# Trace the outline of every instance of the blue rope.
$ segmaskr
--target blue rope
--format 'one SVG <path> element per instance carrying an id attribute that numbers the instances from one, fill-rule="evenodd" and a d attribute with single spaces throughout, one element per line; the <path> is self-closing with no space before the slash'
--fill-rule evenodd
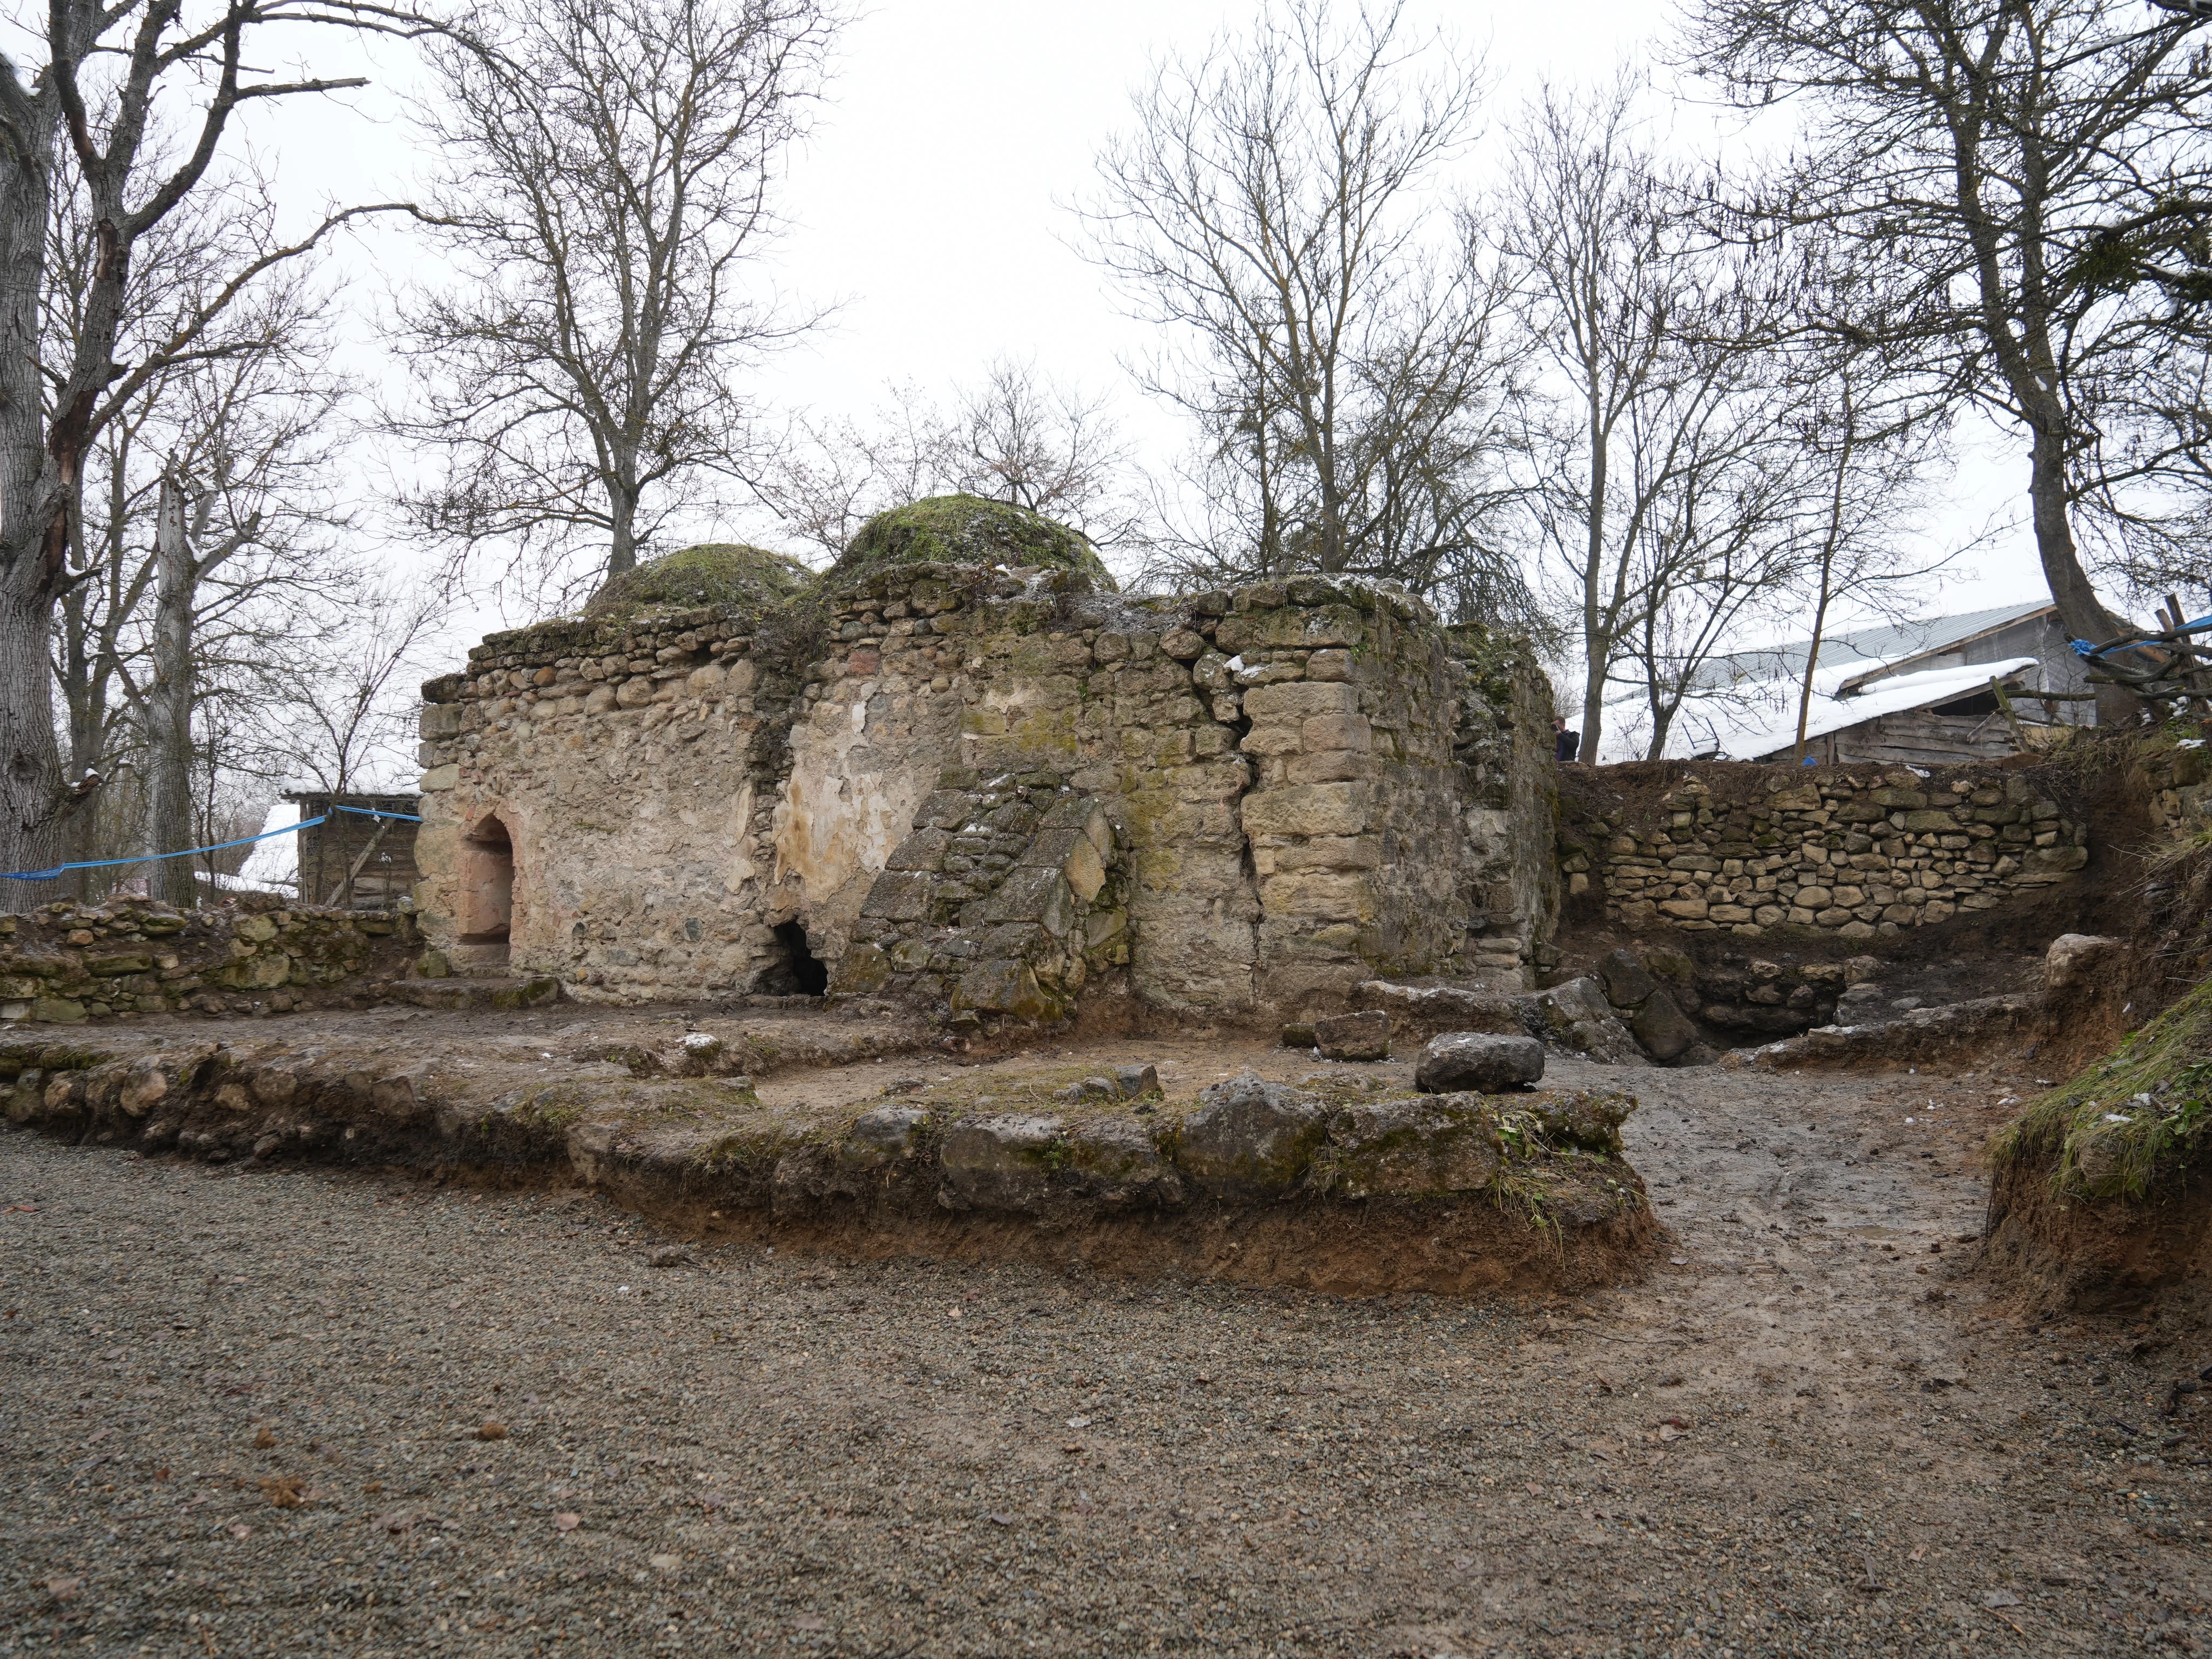
<path id="1" fill-rule="evenodd" d="M 325 823 L 325 817 L 319 816 L 290 826 L 233 841 L 162 854 L 147 854 L 114 860 L 65 864 L 46 871 L 28 872 L 0 872 L 0 879 L 23 881 L 41 881 L 55 879 L 73 870 L 120 866 L 189 856 L 236 847 L 304 830 Z"/>
<path id="2" fill-rule="evenodd" d="M 400 821 L 420 823 L 423 821 L 419 816 L 354 807 L 334 804 L 330 810 L 347 812 L 383 819 L 393 819 Z"/>

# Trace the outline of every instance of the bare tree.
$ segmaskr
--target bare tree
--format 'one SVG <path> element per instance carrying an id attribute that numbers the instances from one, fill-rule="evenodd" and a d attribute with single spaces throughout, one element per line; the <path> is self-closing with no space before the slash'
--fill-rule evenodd
<path id="1" fill-rule="evenodd" d="M 1644 694 L 1650 754 L 1662 753 L 1675 712 L 1733 629 L 1793 576 L 1803 476 L 1787 426 L 1794 399 L 1778 349 L 1789 322 L 1790 288 L 1771 252 L 1717 246 L 1689 211 L 1691 175 L 1661 163 L 1640 129 L 1638 82 L 1626 75 L 1588 97 L 1546 90 L 1528 107 L 1516 132 L 1513 162 L 1492 231 L 1515 281 L 1523 335 L 1541 370 L 1528 409 L 1528 497 L 1543 563 L 1578 623 L 1583 755 L 1595 759 L 1604 738 L 1606 693 L 1626 669 Z"/>
<path id="2" fill-rule="evenodd" d="M 410 33 L 427 27 L 406 9 L 362 0 L 221 0 L 187 16 L 183 0 L 50 0 L 36 39 L 45 60 L 34 65 L 0 56 L 0 870 L 45 864 L 62 850 L 67 820 L 82 802 L 61 775 L 46 638 L 56 604 L 67 583 L 89 447 L 149 380 L 197 352 L 207 330 L 269 269 L 316 245 L 337 225 L 377 208 L 348 209 L 238 270 L 126 364 L 118 358 L 131 264 L 142 242 L 187 200 L 222 175 L 218 161 L 232 118 L 250 104 L 361 84 L 360 79 L 267 79 L 250 65 L 272 33 L 336 27 Z M 46 337 L 50 221 L 58 193 L 81 186 L 99 247 L 82 297 L 82 326 L 66 342 Z M 155 159 L 157 103 L 184 133 L 177 160 L 165 164 Z"/>
<path id="3" fill-rule="evenodd" d="M 894 386 L 867 422 L 799 420 L 761 467 L 757 493 L 787 527 L 834 560 L 870 516 L 929 495 L 959 492 L 1002 501 L 1060 520 L 1103 548 L 1140 539 L 1144 519 L 1131 456 L 1104 398 L 1040 374 L 1033 360 L 1000 358 L 990 363 L 980 385 L 955 389 L 948 410 L 910 384 Z"/>
<path id="4" fill-rule="evenodd" d="M 1910 275 L 1901 303 L 1817 319 L 1827 328 L 1918 362 L 2022 434 L 2029 465 L 2025 501 L 2050 592 L 2068 629 L 2087 638 L 2112 637 L 2124 627 L 2095 591 L 2082 554 L 2082 532 L 2139 542 L 2168 527 L 2171 489 L 2186 499 L 2202 487 L 2203 421 L 2169 422 L 2144 393 L 2176 356 L 2201 359 L 2207 342 L 2200 316 L 2174 304 L 2177 280 L 2203 283 L 2201 256 L 2168 234 L 2212 204 L 2212 160 L 2201 131 L 2212 65 L 2194 9 L 2148 9 L 2130 0 L 1694 0 L 1684 58 L 1747 107 L 1793 99 L 1805 124 L 1806 155 L 1786 189 L 1753 197 L 1749 211 L 1766 222 L 1823 222 L 1853 244 L 1862 262 Z M 2117 689 L 2099 702 L 2101 720 L 2136 719 L 2131 696 Z"/>
<path id="5" fill-rule="evenodd" d="M 841 15 L 830 0 L 490 0 L 435 55 L 440 98 L 422 119 L 447 161 L 436 209 L 452 280 L 412 304 L 408 319 L 421 405 L 394 425 L 442 457 L 442 479 L 411 501 L 425 531 L 465 552 L 493 543 L 556 568 L 566 556 L 589 548 L 594 580 L 629 569 L 668 518 L 696 506 L 717 476 L 744 471 L 750 444 L 742 374 L 817 319 L 763 299 L 746 280 L 777 228 L 775 198 L 784 155 L 803 134 Z"/>
<path id="6" fill-rule="evenodd" d="M 1324 0 L 1280 0 L 1243 35 L 1220 38 L 1200 58 L 1167 62 L 1137 100 L 1135 125 L 1099 156 L 1100 190 L 1085 211 L 1095 258 L 1124 284 L 1138 316 L 1168 331 L 1172 342 L 1145 371 L 1148 387 L 1197 421 L 1203 437 L 1199 494 L 1230 506 L 1231 526 L 1207 521 L 1182 538 L 1184 556 L 1253 574 L 1307 569 L 1397 579 L 1433 593 L 1487 586 L 1509 601 L 1518 592 L 1518 566 L 1487 532 L 1498 505 L 1513 382 L 1510 356 L 1495 336 L 1501 295 L 1491 274 L 1454 246 L 1442 173 L 1469 144 L 1479 106 L 1480 66 L 1445 40 L 1414 40 L 1395 3 L 1340 19 Z"/>

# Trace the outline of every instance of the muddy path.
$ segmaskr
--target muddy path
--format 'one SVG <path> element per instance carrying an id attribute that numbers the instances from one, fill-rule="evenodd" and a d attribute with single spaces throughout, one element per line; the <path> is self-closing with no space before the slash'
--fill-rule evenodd
<path id="1" fill-rule="evenodd" d="M 2032 1079 L 1615 1070 L 1559 1060 L 1550 1080 L 1627 1084 L 1645 1101 L 1626 1133 L 1673 1241 L 1641 1281 L 1545 1303 L 1365 1300 L 918 1261 L 798 1256 L 754 1242 L 696 1246 L 687 1265 L 647 1265 L 671 1241 L 585 1193 L 483 1193 L 314 1168 L 210 1170 L 9 1133 L 0 1143 L 0 1651 L 984 1654 L 2170 1654 L 2212 1643 L 2207 1394 L 2174 1390 L 2212 1363 L 2212 1342 L 2191 1305 L 2039 1322 L 1976 1276 L 1980 1141 Z M 1050 1054 L 1054 1067 L 1148 1060 L 1194 1087 L 1242 1063 L 1295 1079 L 1315 1062 L 1232 1040 L 1127 1041 Z M 866 1095 L 927 1057 L 789 1073 L 766 1086 Z M 1005 1066 L 965 1068 L 978 1090 L 1008 1087 Z"/>

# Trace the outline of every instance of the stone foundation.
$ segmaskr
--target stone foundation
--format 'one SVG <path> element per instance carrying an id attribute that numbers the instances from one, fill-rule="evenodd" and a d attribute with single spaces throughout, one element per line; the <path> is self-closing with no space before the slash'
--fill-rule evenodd
<path id="1" fill-rule="evenodd" d="M 1522 988 L 1547 957 L 1557 898 L 1548 690 L 1522 647 L 1445 627 L 1395 589 L 1309 578 L 1168 601 L 1101 594 L 1077 573 L 911 564 L 870 570 L 807 612 L 764 617 L 731 608 L 562 621 L 487 639 L 459 674 L 426 685 L 418 910 L 425 933 L 457 966 L 555 975 L 580 1000 L 630 1001 L 800 989 L 817 972 L 836 993 L 890 997 L 958 1024 L 1061 1021 L 1102 998 L 1184 1018 L 1254 1018 L 1341 1008 L 1364 980 L 1431 975 Z"/>

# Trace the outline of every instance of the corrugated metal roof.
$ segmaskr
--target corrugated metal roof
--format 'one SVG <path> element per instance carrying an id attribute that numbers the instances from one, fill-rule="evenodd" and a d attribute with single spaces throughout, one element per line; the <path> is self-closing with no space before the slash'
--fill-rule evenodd
<path id="1" fill-rule="evenodd" d="M 1855 629 L 1823 637 L 1819 659 L 1822 670 L 1899 662 L 1936 653 L 1986 633 L 2054 609 L 2048 599 L 1944 617 Z M 1802 640 L 1717 657 L 1699 678 L 1702 684 L 1713 689 L 1747 679 L 1758 680 L 1802 674 L 1812 641 Z"/>

